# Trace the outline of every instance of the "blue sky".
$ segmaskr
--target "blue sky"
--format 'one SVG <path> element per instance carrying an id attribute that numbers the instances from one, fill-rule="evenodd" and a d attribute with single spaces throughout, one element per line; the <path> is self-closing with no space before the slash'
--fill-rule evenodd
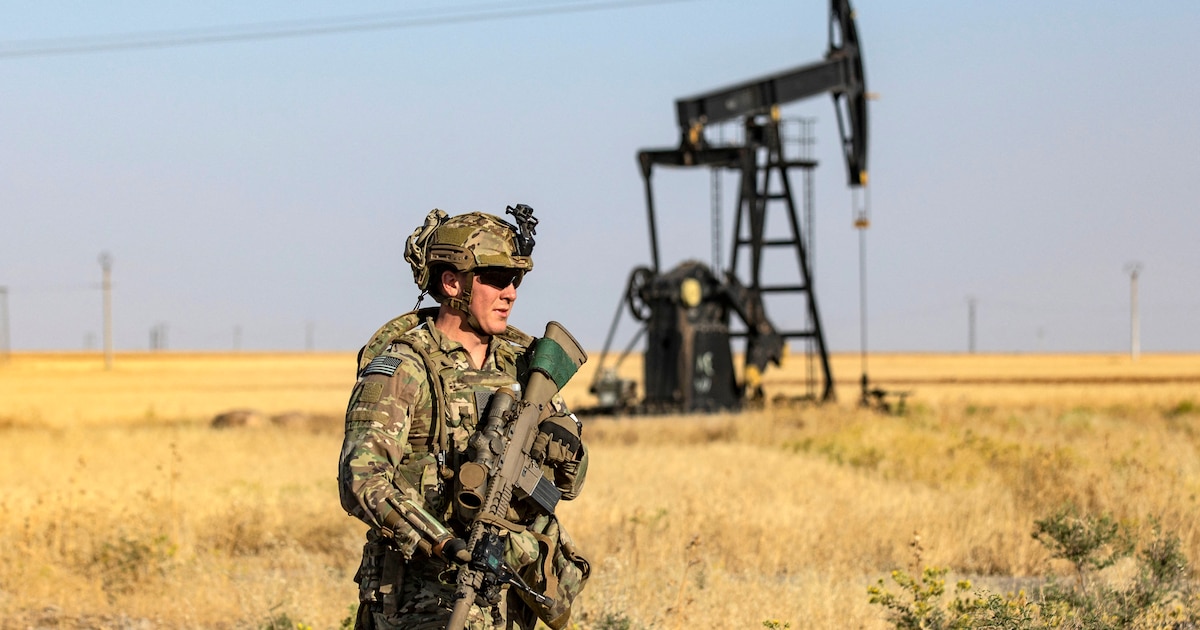
<path id="1" fill-rule="evenodd" d="M 244 349 L 303 349 L 310 325 L 317 350 L 353 350 L 384 320 L 411 307 L 417 295 L 402 257 L 403 241 L 430 208 L 501 213 L 506 204 L 529 203 L 540 218 L 535 270 L 522 288 L 513 323 L 537 333 L 548 318 L 561 321 L 591 348 L 601 344 L 630 269 L 650 260 L 637 150 L 675 144 L 674 99 L 822 58 L 826 48 L 826 2 L 698 0 L 620 9 L 286 39 L 70 55 L 4 57 L 30 41 L 415 11 L 437 3 L 206 2 L 0 3 L 0 286 L 7 286 L 12 346 L 16 349 L 80 349 L 101 330 L 100 251 L 114 256 L 116 348 L 145 349 L 151 327 L 165 322 L 171 349 L 228 349 L 238 326 Z M 870 187 L 872 226 L 867 235 L 870 349 L 962 352 L 967 346 L 967 297 L 978 300 L 977 340 L 980 351 L 1122 351 L 1129 347 L 1129 262 L 1139 261 L 1143 351 L 1200 351 L 1200 227 L 1198 169 L 1200 84 L 1190 69 L 1200 60 L 1200 4 L 1193 2 L 890 2 L 855 1 L 869 89 L 881 96 L 871 104 Z M 830 99 L 817 97 L 785 108 L 784 115 L 816 118 L 816 283 L 825 330 L 833 350 L 858 350 L 858 243 Z M 659 171 L 655 178 L 665 265 L 710 255 L 708 172 Z M 770 313 L 782 328 L 797 323 L 791 312 Z"/>

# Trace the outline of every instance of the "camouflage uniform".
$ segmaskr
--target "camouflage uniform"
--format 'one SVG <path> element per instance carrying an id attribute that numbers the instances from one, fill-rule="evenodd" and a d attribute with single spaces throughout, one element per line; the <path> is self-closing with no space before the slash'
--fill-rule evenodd
<path id="1" fill-rule="evenodd" d="M 383 327 L 365 349 L 368 355 L 360 359 L 360 371 L 347 408 L 345 437 L 339 464 L 339 486 L 342 505 L 346 511 L 370 525 L 361 565 L 355 579 L 360 588 L 359 628 L 444 628 L 453 606 L 457 566 L 430 553 L 430 547 L 451 538 L 467 539 L 468 525 L 456 515 L 453 503 L 454 473 L 466 458 L 467 440 L 473 434 L 487 397 L 498 388 L 524 381 L 527 372 L 526 351 L 530 338 L 513 328 L 490 339 L 485 365 L 473 369 L 468 351 L 434 327 L 435 308 L 403 315 Z M 531 627 L 536 620 L 517 597 L 506 594 L 496 606 L 477 601 L 469 615 L 468 628 Z M 509 520 L 534 527 L 529 531 L 510 534 L 506 559 L 514 569 L 547 564 L 537 542 L 546 529 L 545 515 L 538 521 L 516 509 L 510 511 Z M 581 445 L 577 461 L 560 463 L 546 471 L 569 499 L 577 495 L 586 476 L 587 456 Z M 558 395 L 552 404 L 561 415 L 569 413 Z"/>

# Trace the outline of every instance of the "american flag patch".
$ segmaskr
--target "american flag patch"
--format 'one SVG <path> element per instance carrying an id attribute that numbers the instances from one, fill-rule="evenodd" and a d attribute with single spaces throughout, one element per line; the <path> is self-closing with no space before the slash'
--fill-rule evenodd
<path id="1" fill-rule="evenodd" d="M 393 376 L 401 362 L 400 358 L 392 356 L 377 356 L 369 362 L 360 375 L 364 376 L 372 374 L 381 374 L 389 377 Z"/>

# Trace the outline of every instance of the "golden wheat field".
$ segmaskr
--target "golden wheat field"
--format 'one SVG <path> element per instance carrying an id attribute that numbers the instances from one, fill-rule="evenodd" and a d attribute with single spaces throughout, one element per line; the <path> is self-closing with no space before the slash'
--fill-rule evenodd
<path id="1" fill-rule="evenodd" d="M 1062 570 L 1030 536 L 1033 521 L 1067 502 L 1092 511 L 1111 513 L 1136 530 L 1155 521 L 1179 535 L 1189 559 L 1200 559 L 1200 355 L 1143 355 L 1136 364 L 1123 355 L 896 355 L 871 355 L 872 380 L 907 395 L 904 415 L 886 415 L 857 406 L 858 355 L 835 356 L 841 403 L 819 406 L 773 404 L 749 413 L 683 417 L 586 418 L 584 435 L 593 461 L 582 498 L 562 507 L 563 520 L 592 561 L 594 573 L 576 608 L 573 624 L 580 629 L 657 628 L 887 628 L 882 611 L 868 603 L 867 588 L 894 569 L 930 565 L 995 586 Z M 111 372 L 96 354 L 16 354 L 0 368 L 0 628 L 341 628 L 356 602 L 354 575 L 364 527 L 340 511 L 335 481 L 341 413 L 353 379 L 353 354 L 156 354 L 118 354 Z M 803 364 L 766 374 L 768 399 L 802 391 Z M 214 415 L 234 409 L 256 410 L 257 426 L 211 429 Z M 569 404 L 585 406 L 590 365 L 564 391 Z M 622 367 L 630 376 L 640 370 L 635 357 Z"/>

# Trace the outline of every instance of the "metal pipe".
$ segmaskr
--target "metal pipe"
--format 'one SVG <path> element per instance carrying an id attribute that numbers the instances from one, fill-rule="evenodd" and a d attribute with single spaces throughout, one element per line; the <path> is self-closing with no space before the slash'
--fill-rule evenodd
<path id="1" fill-rule="evenodd" d="M 649 157 L 644 152 L 639 155 L 639 161 L 642 169 L 647 206 L 647 211 L 650 235 L 650 239 L 652 262 L 652 267 L 656 276 L 660 271 L 658 245 L 655 214 L 651 182 L 652 168 L 652 164 Z"/>

